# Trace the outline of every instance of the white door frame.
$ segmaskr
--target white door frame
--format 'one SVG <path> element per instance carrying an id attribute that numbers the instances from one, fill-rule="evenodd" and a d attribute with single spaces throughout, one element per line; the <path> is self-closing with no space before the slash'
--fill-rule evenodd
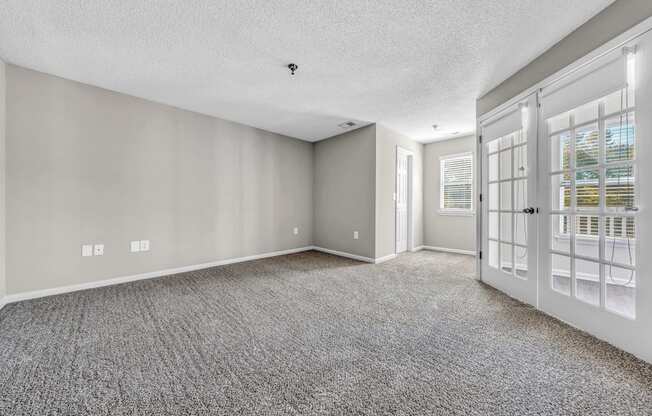
<path id="1" fill-rule="evenodd" d="M 394 253 L 398 255 L 398 244 L 397 242 L 398 236 L 398 163 L 400 154 L 407 156 L 408 162 L 408 210 L 407 227 L 408 231 L 407 240 L 407 251 L 414 251 L 414 236 L 413 221 L 414 215 L 413 211 L 414 205 L 413 201 L 414 157 L 414 152 L 397 145 L 395 151 L 395 161 L 394 172 L 395 176 L 394 203 Z"/>

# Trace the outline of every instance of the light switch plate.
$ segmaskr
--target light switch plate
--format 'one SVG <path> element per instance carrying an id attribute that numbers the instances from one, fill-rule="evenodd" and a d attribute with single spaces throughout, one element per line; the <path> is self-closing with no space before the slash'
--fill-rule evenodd
<path id="1" fill-rule="evenodd" d="M 150 241 L 148 240 L 141 240 L 140 243 L 140 251 L 149 251 L 150 247 Z"/>
<path id="2" fill-rule="evenodd" d="M 82 246 L 82 256 L 85 257 L 93 256 L 93 245 L 89 244 L 85 244 L 83 245 Z"/>
<path id="3" fill-rule="evenodd" d="M 130 252 L 134 253 L 135 252 L 139 252 L 140 250 L 140 241 L 131 241 L 130 244 Z"/>
<path id="4" fill-rule="evenodd" d="M 294 227 L 293 232 L 294 235 L 298 235 L 299 233 L 299 229 L 298 227 Z"/>
<path id="5" fill-rule="evenodd" d="M 354 231 L 353 234 L 353 239 L 357 240 L 359 239 L 359 235 L 358 231 Z"/>
<path id="6" fill-rule="evenodd" d="M 102 244 L 95 244 L 94 246 L 94 250 L 93 254 L 96 256 L 102 256 L 104 253 L 104 245 Z"/>

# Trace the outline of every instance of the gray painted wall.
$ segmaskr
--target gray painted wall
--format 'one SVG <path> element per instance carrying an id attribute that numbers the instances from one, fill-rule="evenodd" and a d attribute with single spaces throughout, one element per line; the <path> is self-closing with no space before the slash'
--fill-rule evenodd
<path id="1" fill-rule="evenodd" d="M 372 125 L 314 143 L 314 150 L 314 242 L 316 246 L 366 257 L 374 259 L 375 241 L 375 221 L 374 217 L 375 195 L 375 166 L 376 126 Z M 359 231 L 359 240 L 353 240 L 353 231 Z"/>
<path id="2" fill-rule="evenodd" d="M 410 139 L 381 125 L 376 125 L 376 184 L 375 207 L 375 257 L 379 258 L 395 253 L 395 203 L 393 198 L 396 187 L 396 147 L 400 146 L 414 153 L 413 180 L 413 211 L 414 247 L 423 246 L 423 155 L 424 145 Z"/>
<path id="3" fill-rule="evenodd" d="M 0 305 L 6 293 L 5 264 L 6 266 L 5 239 L 6 235 L 5 230 L 5 158 L 6 138 L 5 134 L 6 128 L 6 64 L 0 59 Z"/>
<path id="4" fill-rule="evenodd" d="M 7 288 L 9 294 L 83 283 L 115 277 L 306 246 L 313 242 L 313 145 L 249 127 L 151 102 L 14 66 L 7 65 L 7 80 Z M 81 243 L 105 243 L 105 256 L 81 257 Z M 130 254 L 129 241 L 151 239 L 151 252 Z M 292 235 L 294 226 L 301 228 L 298 236 Z"/>
<path id="5" fill-rule="evenodd" d="M 312 144 L 219 119 L 186 111 L 22 68 L 7 65 L 7 206 L 7 294 L 11 294 L 93 282 L 107 279 L 313 245 L 375 259 L 394 253 L 395 228 L 394 207 L 396 145 L 414 151 L 414 245 L 424 245 L 423 194 L 424 146 L 382 126 L 372 125 Z M 105 256 L 81 257 L 81 244 L 105 244 Z M 151 251 L 142 253 L 129 253 L 129 241 L 150 239 Z M 299 227 L 299 236 L 293 235 L 293 227 Z M 353 231 L 359 231 L 359 239 L 353 239 Z"/>
<path id="6" fill-rule="evenodd" d="M 475 220 L 473 216 L 446 215 L 440 214 L 440 157 L 468 152 L 475 152 L 475 136 L 469 136 L 429 144 L 425 145 L 424 158 L 424 237 L 425 245 L 437 247 L 471 251 L 475 251 Z M 474 188 L 474 201 L 477 207 L 477 192 Z"/>
<path id="7" fill-rule="evenodd" d="M 478 116 L 484 114 L 577 60 L 593 50 L 629 29 L 652 15 L 652 0 L 617 0 L 544 53 L 518 72 L 479 99 L 476 106 Z"/>
<path id="8" fill-rule="evenodd" d="M 395 168 L 396 146 L 401 146 L 414 152 L 414 214 L 415 246 L 423 245 L 423 145 L 380 125 L 372 125 L 315 143 L 314 229 L 315 246 L 371 258 L 379 258 L 395 253 L 395 219 L 393 195 L 395 191 Z M 359 240 L 353 240 L 353 233 L 356 229 L 359 233 Z"/>

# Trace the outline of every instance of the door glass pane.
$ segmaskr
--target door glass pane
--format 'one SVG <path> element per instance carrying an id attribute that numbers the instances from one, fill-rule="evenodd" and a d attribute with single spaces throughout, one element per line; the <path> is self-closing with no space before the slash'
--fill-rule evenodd
<path id="1" fill-rule="evenodd" d="M 500 161 L 500 179 L 508 179 L 512 177 L 512 150 L 508 149 L 503 151 L 499 153 Z"/>
<path id="2" fill-rule="evenodd" d="M 494 212 L 490 212 L 489 214 L 488 229 L 488 237 L 492 239 L 497 239 L 499 238 L 498 231 L 499 224 L 498 223 L 498 213 Z"/>
<path id="3" fill-rule="evenodd" d="M 505 136 L 504 136 L 499 139 L 499 148 L 501 149 L 505 149 L 512 146 L 512 136 L 513 135 L 509 134 Z"/>
<path id="4" fill-rule="evenodd" d="M 500 222 L 501 220 L 500 226 L 501 230 L 500 231 L 500 240 L 507 242 L 512 242 L 512 215 L 514 214 L 508 213 L 501 213 Z"/>
<path id="5" fill-rule="evenodd" d="M 606 151 L 605 151 L 607 163 L 623 161 L 629 161 L 635 159 L 635 131 L 634 114 L 633 112 L 621 118 L 620 116 L 608 119 L 606 122 L 605 143 Z"/>
<path id="6" fill-rule="evenodd" d="M 570 295 L 570 257 L 555 254 L 551 254 L 551 272 L 552 288 L 557 291 L 563 294 Z"/>
<path id="7" fill-rule="evenodd" d="M 551 227 L 551 249 L 558 251 L 568 253 L 570 252 L 570 217 L 567 215 L 550 215 Z"/>
<path id="8" fill-rule="evenodd" d="M 526 177 L 528 172 L 527 167 L 527 146 L 523 145 L 513 149 L 514 155 L 514 177 Z"/>
<path id="9" fill-rule="evenodd" d="M 493 140 L 489 142 L 488 142 L 486 146 L 487 146 L 487 152 L 490 153 L 496 152 L 498 149 L 498 144 L 499 140 Z"/>
<path id="10" fill-rule="evenodd" d="M 488 188 L 489 193 L 488 197 L 489 207 L 490 210 L 498 210 L 498 194 L 499 184 L 497 183 L 493 183 L 495 184 L 490 184 Z"/>
<path id="11" fill-rule="evenodd" d="M 514 246 L 514 254 L 516 267 L 515 272 L 516 276 L 522 278 L 527 278 L 528 264 L 528 251 L 527 247 Z"/>
<path id="12" fill-rule="evenodd" d="M 571 185 L 570 176 L 567 172 L 562 174 L 551 175 L 551 209 L 556 210 L 566 210 L 570 209 L 571 191 Z"/>
<path id="13" fill-rule="evenodd" d="M 637 263 L 635 257 L 636 251 L 636 240 L 635 217 L 605 217 L 605 260 L 610 263 L 616 263 L 633 266 Z"/>
<path id="14" fill-rule="evenodd" d="M 606 169 L 606 207 L 614 209 L 616 208 L 621 209 L 631 208 L 635 207 L 634 168 L 631 166 L 612 168 Z"/>
<path id="15" fill-rule="evenodd" d="M 524 209 L 528 207 L 527 184 L 527 179 L 520 180 L 514 180 L 514 210 L 518 211 L 522 211 Z"/>
<path id="16" fill-rule="evenodd" d="M 515 243 L 523 245 L 527 245 L 527 240 L 528 234 L 527 223 L 529 218 L 529 214 L 514 214 L 514 237 Z"/>
<path id="17" fill-rule="evenodd" d="M 599 174 L 597 170 L 584 170 L 576 172 L 576 205 L 578 209 L 597 209 L 599 206 L 599 199 L 600 195 L 599 190 Z"/>
<path id="18" fill-rule="evenodd" d="M 575 262 L 576 290 L 576 297 L 585 302 L 595 305 L 599 305 L 600 301 L 600 290 L 599 263 L 576 259 Z"/>
<path id="19" fill-rule="evenodd" d="M 488 156 L 488 180 L 490 181 L 494 181 L 498 180 L 498 159 L 499 155 L 497 154 L 493 154 Z"/>
<path id="20" fill-rule="evenodd" d="M 577 215 L 575 218 L 575 230 L 576 234 L 575 243 L 575 254 L 581 256 L 590 257 L 599 260 L 599 239 L 598 235 L 599 225 L 599 216 L 583 215 Z"/>
<path id="21" fill-rule="evenodd" d="M 635 271 L 613 266 L 605 265 L 606 295 L 606 308 L 613 311 L 632 318 L 635 318 L 635 298 L 636 276 Z"/>
<path id="22" fill-rule="evenodd" d="M 498 248 L 498 242 L 490 240 L 488 244 L 488 260 L 489 266 L 497 269 L 498 267 L 498 261 L 499 257 Z"/>
<path id="23" fill-rule="evenodd" d="M 501 244 L 500 247 L 501 253 L 500 251 L 501 263 L 501 270 L 507 273 L 512 274 L 512 245 L 510 244 Z"/>
<path id="24" fill-rule="evenodd" d="M 599 156 L 599 132 L 597 124 L 592 124 L 590 125 L 579 128 L 576 133 L 575 150 L 575 167 L 578 168 L 589 166 L 597 165 Z"/>
<path id="25" fill-rule="evenodd" d="M 512 182 L 510 181 L 500 183 L 501 190 L 500 193 L 501 205 L 500 210 L 512 210 L 512 189 L 511 191 Z"/>
<path id="26" fill-rule="evenodd" d="M 566 170 L 570 168 L 570 132 L 564 132 L 564 133 L 552 136 L 550 139 L 550 157 L 551 167 L 550 165 L 551 172 Z"/>

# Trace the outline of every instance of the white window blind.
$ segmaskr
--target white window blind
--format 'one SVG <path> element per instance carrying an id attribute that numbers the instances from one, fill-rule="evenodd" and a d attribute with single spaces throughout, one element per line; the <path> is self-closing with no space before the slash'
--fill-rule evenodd
<path id="1" fill-rule="evenodd" d="M 614 57 L 596 68 L 590 66 L 560 82 L 547 87 L 542 90 L 543 110 L 543 118 L 548 119 L 554 116 L 578 107 L 584 104 L 608 95 L 625 87 L 627 83 L 626 56 L 619 51 Z"/>
<path id="2" fill-rule="evenodd" d="M 473 209 L 473 157 L 472 153 L 465 153 L 465 154 L 445 156 L 440 159 L 440 210 L 443 212 L 460 213 L 470 213 Z"/>

